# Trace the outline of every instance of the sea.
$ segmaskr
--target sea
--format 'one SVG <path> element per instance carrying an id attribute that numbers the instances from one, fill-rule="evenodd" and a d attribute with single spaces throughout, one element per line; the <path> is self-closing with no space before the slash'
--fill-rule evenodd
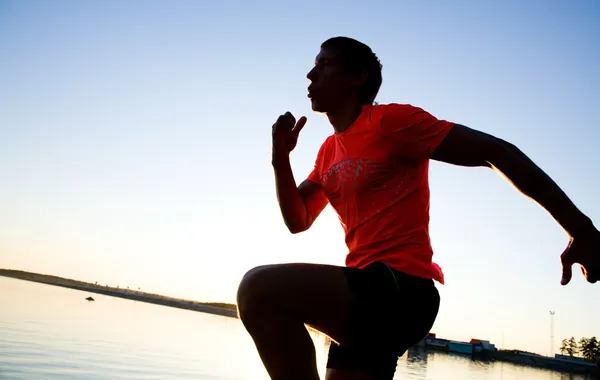
<path id="1" fill-rule="evenodd" d="M 94 380 L 98 379 L 181 380 L 269 380 L 268 375 L 262 364 L 251 339 L 238 319 L 134 301 L 9 278 L 0 277 L 0 380 L 37 379 L 43 380 L 66 379 Z M 437 352 L 411 351 L 399 359 L 395 379 L 477 380 L 508 379 L 539 380 L 588 380 L 583 376 L 567 374 L 498 362 L 479 362 L 467 357 Z M 316 348 L 320 376 L 324 379 L 328 339 L 322 334 L 310 332 Z M 85 301 L 88 296 L 95 298 L 93 302 Z"/>

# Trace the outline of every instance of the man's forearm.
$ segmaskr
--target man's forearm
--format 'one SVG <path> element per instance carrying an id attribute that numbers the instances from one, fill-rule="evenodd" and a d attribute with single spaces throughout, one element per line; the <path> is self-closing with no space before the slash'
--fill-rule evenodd
<path id="1" fill-rule="evenodd" d="M 522 193 L 535 201 L 551 214 L 556 221 L 560 224 L 572 238 L 580 234 L 586 234 L 594 229 L 592 221 L 580 211 L 554 181 L 519 149 L 512 144 L 504 143 L 505 149 L 490 161 L 493 169 L 499 172 Z"/>
<path id="2" fill-rule="evenodd" d="M 296 233 L 304 230 L 307 223 L 307 211 L 306 206 L 299 191 L 292 172 L 289 155 L 281 155 L 273 154 L 272 162 L 274 170 L 277 196 L 281 212 L 285 223 L 291 232 Z"/>

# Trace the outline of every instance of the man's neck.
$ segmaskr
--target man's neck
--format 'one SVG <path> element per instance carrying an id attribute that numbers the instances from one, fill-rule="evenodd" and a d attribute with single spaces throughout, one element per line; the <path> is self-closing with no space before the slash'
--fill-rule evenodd
<path id="1" fill-rule="evenodd" d="M 356 120 L 360 115 L 362 111 L 364 105 L 352 104 L 335 111 L 331 112 L 327 112 L 327 116 L 330 122 L 333 127 L 336 134 L 342 133 L 348 129 Z"/>

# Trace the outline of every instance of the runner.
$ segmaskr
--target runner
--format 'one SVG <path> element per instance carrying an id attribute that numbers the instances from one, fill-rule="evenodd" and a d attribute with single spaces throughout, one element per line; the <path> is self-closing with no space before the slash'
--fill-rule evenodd
<path id="1" fill-rule="evenodd" d="M 279 117 L 272 128 L 274 168 L 278 200 L 284 220 L 292 234 L 308 230 L 328 202 L 338 214 L 349 250 L 344 267 L 302 263 L 267 265 L 251 269 L 240 282 L 237 299 L 240 318 L 253 340 L 270 377 L 275 380 L 318 379 L 314 345 L 304 325 L 310 325 L 333 339 L 327 362 L 326 379 L 366 379 L 389 380 L 393 378 L 399 356 L 427 335 L 437 316 L 440 299 L 434 281 L 444 284 L 443 271 L 432 260 L 433 253 L 429 238 L 429 201 L 428 164 L 430 159 L 467 167 L 489 167 L 500 173 L 524 195 L 536 201 L 562 226 L 570 238 L 568 247 L 561 256 L 563 286 L 570 282 L 572 264 L 579 263 L 588 282 L 600 281 L 600 233 L 589 218 L 579 211 L 557 185 L 520 150 L 508 142 L 462 125 L 438 119 L 421 108 L 406 104 L 375 105 L 374 101 L 382 82 L 380 61 L 367 45 L 347 37 L 335 37 L 323 43 L 312 70 L 306 75 L 310 81 L 308 93 L 314 111 L 327 116 L 335 132 L 320 147 L 312 173 L 297 187 L 290 164 L 289 156 L 306 121 L 305 116 L 297 120 L 289 112 Z"/>

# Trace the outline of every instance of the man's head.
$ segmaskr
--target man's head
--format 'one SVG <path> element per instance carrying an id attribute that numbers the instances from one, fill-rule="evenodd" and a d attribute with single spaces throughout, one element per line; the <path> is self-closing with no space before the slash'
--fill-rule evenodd
<path id="1" fill-rule="evenodd" d="M 373 103 L 382 83 L 382 66 L 378 58 L 367 45 L 348 37 L 334 37 L 324 42 L 321 46 L 321 50 L 316 58 L 314 67 L 306 76 L 311 82 L 309 89 L 309 95 L 311 99 L 313 111 L 321 112 L 331 112 L 342 107 L 348 102 L 357 102 L 362 105 Z"/>

